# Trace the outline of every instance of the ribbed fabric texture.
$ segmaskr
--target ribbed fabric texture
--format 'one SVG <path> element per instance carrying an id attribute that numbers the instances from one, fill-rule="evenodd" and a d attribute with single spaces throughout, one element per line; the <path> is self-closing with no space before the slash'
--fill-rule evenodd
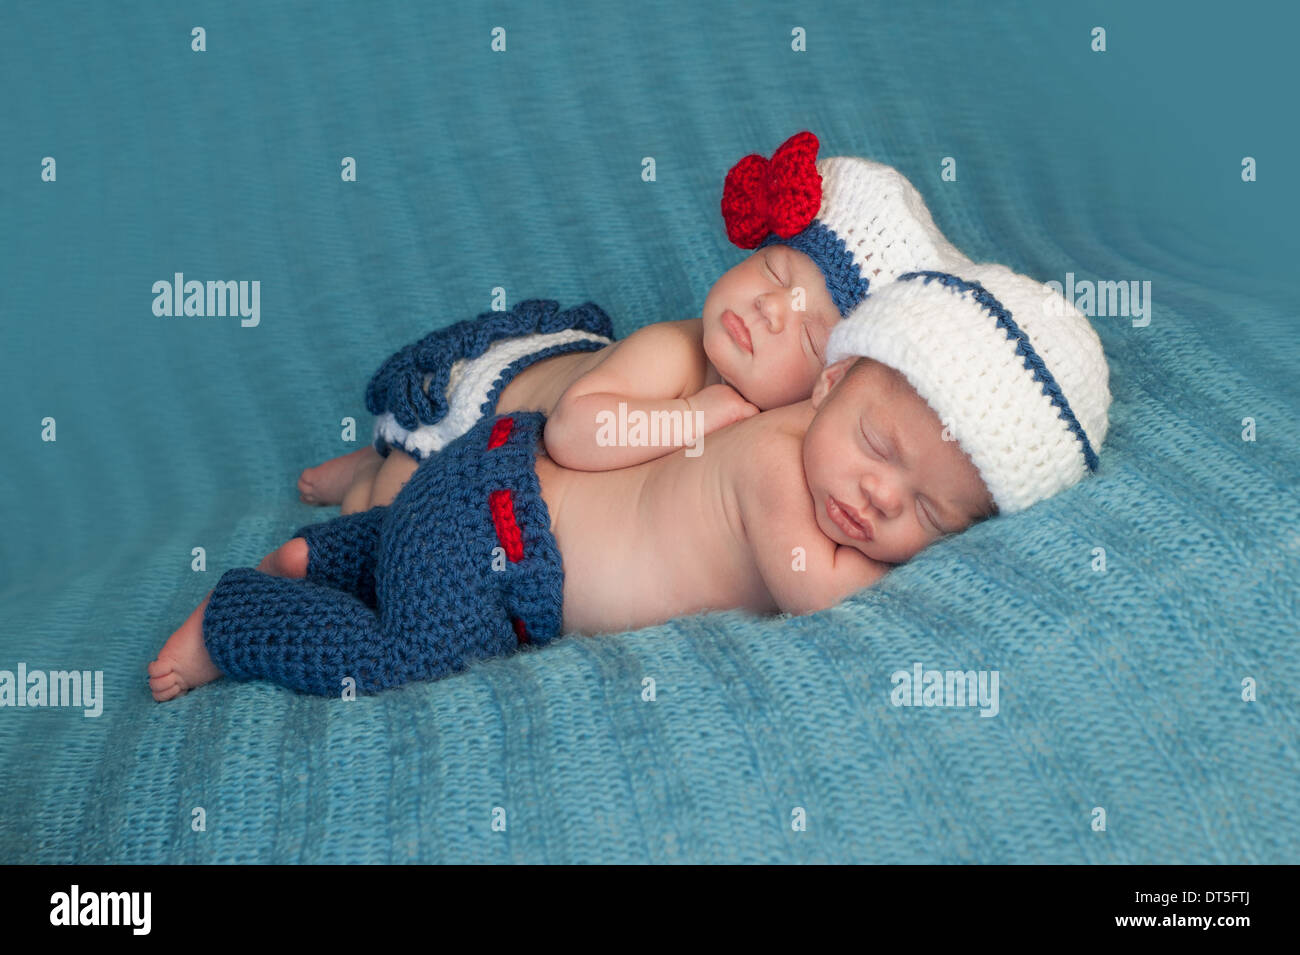
<path id="1" fill-rule="evenodd" d="M 367 694 L 415 681 L 437 679 L 462 670 L 476 659 L 513 652 L 520 643 L 546 644 L 561 633 L 564 570 L 533 465 L 546 418 L 537 412 L 486 418 L 421 465 L 389 505 L 298 529 L 310 547 L 306 580 L 283 579 L 247 567 L 227 571 L 215 587 L 203 619 L 204 640 L 213 662 L 232 680 L 267 680 L 307 693 L 340 696 L 348 685 Z"/>
<path id="2" fill-rule="evenodd" d="M 615 4 L 510 7 L 507 53 L 489 50 L 490 19 L 476 6 L 323 3 L 93 4 L 0 4 L 2 166 L 0 477 L 10 494 L 0 546 L 0 666 L 103 669 L 104 713 L 0 708 L 0 861 L 45 863 L 682 862 L 1292 863 L 1300 856 L 1300 796 L 1297 792 L 1300 410 L 1294 288 L 1297 136 L 1281 81 L 1296 29 L 1274 5 L 1232 18 L 1215 5 L 1106 5 L 1109 52 L 1089 52 L 1089 21 L 1060 4 L 746 4 L 744 8 L 664 2 L 634 22 Z M 746 256 L 725 238 L 717 189 L 731 162 L 814 128 L 828 154 L 864 154 L 902 170 L 923 193 L 945 235 L 970 255 L 1043 280 L 1153 280 L 1151 324 L 1109 315 L 1093 319 L 1110 359 L 1114 402 L 1099 473 L 1050 501 L 944 541 L 839 608 L 802 619 L 754 621 L 736 613 L 700 615 L 636 633 L 562 639 L 541 650 L 482 660 L 460 675 L 342 702 L 263 683 L 221 680 L 165 704 L 151 700 L 144 667 L 227 568 L 254 564 L 302 525 L 329 515 L 296 499 L 301 468 L 365 445 L 365 381 L 395 347 L 489 306 L 491 290 L 602 304 L 622 337 L 647 322 L 696 317 L 712 282 Z M 179 270 L 202 279 L 262 279 L 262 322 L 152 316 L 149 283 Z M 890 675 L 914 664 L 1000 669 L 1000 712 L 892 706 Z M 58 157 L 58 183 L 38 181 L 43 155 Z M 207 27 L 209 52 L 190 52 L 188 29 Z M 789 50 L 792 21 L 807 29 L 808 53 Z M 1258 158 L 1259 181 L 1240 181 L 1242 155 Z M 58 442 L 37 440 L 44 416 L 58 419 Z M 357 158 L 358 183 L 338 179 L 343 156 Z M 339 440 L 344 416 L 358 423 L 357 444 Z"/>
<path id="3" fill-rule="evenodd" d="M 821 269 L 831 295 L 843 318 L 871 293 L 906 272 L 918 269 L 957 269 L 969 264 L 969 259 L 950 242 L 938 228 L 920 192 L 899 170 L 864 157 L 834 156 L 818 160 L 823 199 L 817 217 L 804 229 L 787 238 L 774 232 L 757 244 L 759 248 L 782 243 L 808 255 Z"/>

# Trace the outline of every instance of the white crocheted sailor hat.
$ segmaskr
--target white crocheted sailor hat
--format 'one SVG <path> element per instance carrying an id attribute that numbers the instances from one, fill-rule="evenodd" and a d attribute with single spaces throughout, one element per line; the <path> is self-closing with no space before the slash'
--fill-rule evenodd
<path id="1" fill-rule="evenodd" d="M 897 369 L 928 403 L 974 463 L 1001 513 L 1014 513 L 1071 486 L 1098 467 L 1098 453 L 1107 433 L 1110 398 L 1108 366 L 1100 340 L 1088 319 L 1054 289 L 998 264 L 979 264 L 953 272 L 928 270 L 905 273 L 874 292 L 832 330 L 827 347 L 827 364 L 852 356 L 868 357 Z"/>
<path id="2" fill-rule="evenodd" d="M 922 196 L 906 177 L 892 167 L 860 157 L 840 156 L 815 159 L 820 143 L 814 134 L 805 130 L 788 139 L 768 160 L 756 153 L 745 157 L 728 170 L 720 207 L 730 240 L 740 248 L 755 249 L 780 242 L 806 254 L 819 265 L 842 318 L 878 287 L 907 272 L 923 269 L 956 270 L 973 263 L 947 240 L 935 224 Z"/>

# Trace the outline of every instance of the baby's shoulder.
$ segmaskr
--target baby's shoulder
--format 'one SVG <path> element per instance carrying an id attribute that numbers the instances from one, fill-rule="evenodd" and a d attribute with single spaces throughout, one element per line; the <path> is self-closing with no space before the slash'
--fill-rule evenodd
<path id="1" fill-rule="evenodd" d="M 637 329 L 627 336 L 626 342 L 647 347 L 665 347 L 693 350 L 703 354 L 703 338 L 702 321 L 698 319 L 659 321 Z"/>
<path id="2" fill-rule="evenodd" d="M 672 384 L 673 395 L 682 396 L 695 393 L 703 386 L 708 367 L 699 320 L 655 322 L 639 328 L 618 344 L 621 351 L 611 358 L 637 377 L 663 384 Z"/>
<path id="3" fill-rule="evenodd" d="M 779 500 L 783 508 L 791 502 L 798 502 L 806 487 L 802 456 L 803 434 L 779 415 L 769 412 L 759 414 L 724 429 L 735 442 L 733 457 L 736 463 L 737 485 L 741 492 L 769 503 Z"/>

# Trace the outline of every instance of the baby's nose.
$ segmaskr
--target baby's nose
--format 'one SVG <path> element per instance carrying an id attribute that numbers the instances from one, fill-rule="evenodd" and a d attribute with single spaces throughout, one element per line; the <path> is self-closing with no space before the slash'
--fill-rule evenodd
<path id="1" fill-rule="evenodd" d="M 865 477 L 862 485 L 863 493 L 867 501 L 868 507 L 872 507 L 886 516 L 891 516 L 895 510 L 896 496 L 887 480 L 882 480 L 879 476 Z"/>
<path id="2" fill-rule="evenodd" d="M 760 304 L 760 312 L 773 334 L 779 334 L 784 328 L 786 321 L 784 309 L 781 305 L 771 299 Z"/>

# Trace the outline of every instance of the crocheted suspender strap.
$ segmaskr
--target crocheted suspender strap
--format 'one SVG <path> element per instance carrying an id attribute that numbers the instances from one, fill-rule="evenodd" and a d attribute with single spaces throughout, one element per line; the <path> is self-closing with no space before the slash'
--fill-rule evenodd
<path id="1" fill-rule="evenodd" d="M 516 519 L 513 491 L 506 488 L 490 491 L 488 504 L 497 538 L 511 562 L 518 563 L 524 558 L 522 530 Z M 494 423 L 487 445 L 489 451 L 505 444 L 513 428 L 514 418 L 502 417 Z M 511 616 L 511 623 L 519 644 L 530 643 L 525 625 L 520 618 Z"/>

